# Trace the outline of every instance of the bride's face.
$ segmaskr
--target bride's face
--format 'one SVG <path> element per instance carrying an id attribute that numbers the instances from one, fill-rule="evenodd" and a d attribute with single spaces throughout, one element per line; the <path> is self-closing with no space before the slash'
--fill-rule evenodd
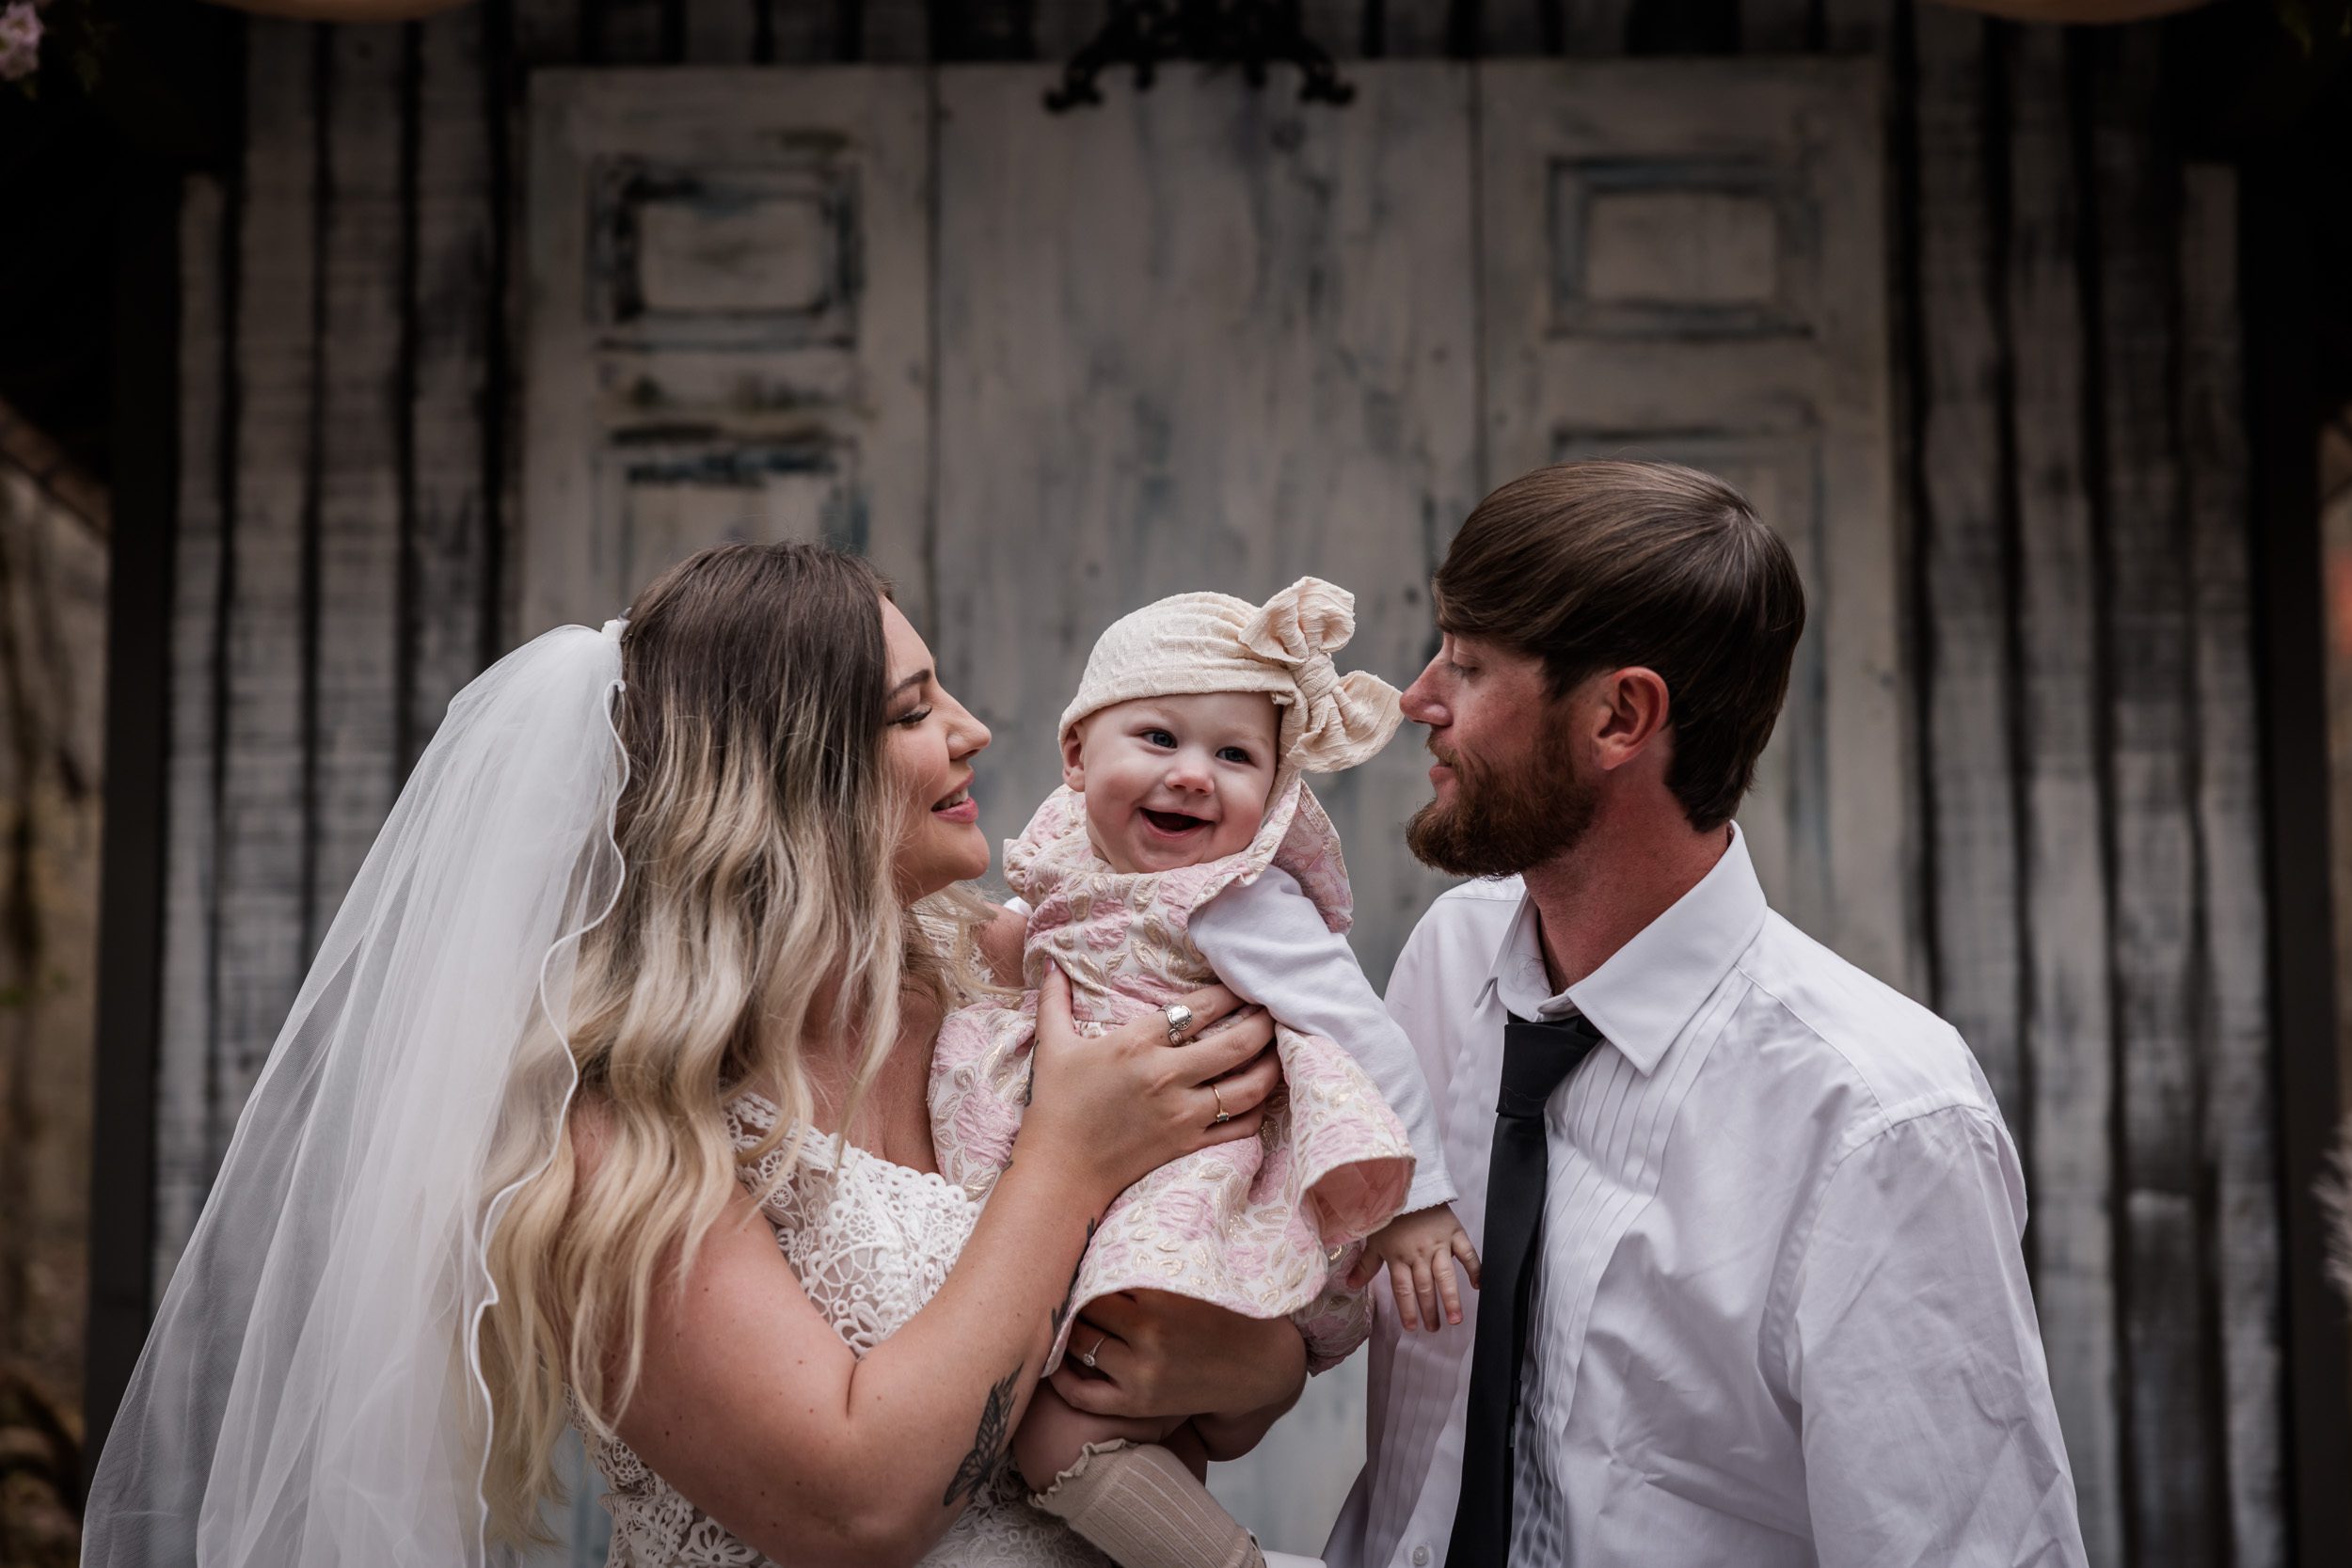
<path id="1" fill-rule="evenodd" d="M 975 774 L 971 759 L 990 743 L 990 732 L 941 686 L 929 646 L 894 603 L 882 602 L 889 675 L 885 712 L 884 756 L 892 777 L 898 782 L 911 825 L 898 851 L 894 874 L 900 897 L 909 903 L 985 873 L 990 862 L 989 845 L 978 825 L 977 803 L 969 790 Z"/>

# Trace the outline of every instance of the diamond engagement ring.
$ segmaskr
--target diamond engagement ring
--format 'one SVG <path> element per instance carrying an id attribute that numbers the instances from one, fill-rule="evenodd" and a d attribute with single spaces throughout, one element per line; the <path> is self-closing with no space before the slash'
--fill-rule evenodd
<path id="1" fill-rule="evenodd" d="M 1220 1092 L 1215 1082 L 1207 1085 L 1211 1089 L 1217 1105 L 1217 1111 L 1212 1125 L 1225 1123 L 1232 1119 L 1231 1114 L 1223 1105 Z"/>
<path id="2" fill-rule="evenodd" d="M 1095 1345 L 1090 1349 L 1080 1354 L 1077 1358 L 1081 1364 L 1090 1370 L 1096 1368 L 1096 1354 L 1107 1338 L 1107 1335 L 1103 1335 L 1098 1338 Z"/>
<path id="3" fill-rule="evenodd" d="M 1183 1003 L 1175 1003 L 1165 1006 L 1162 1010 L 1166 1024 L 1169 1044 L 1181 1043 L 1184 1034 L 1191 1026 L 1195 1016 L 1192 1010 Z"/>

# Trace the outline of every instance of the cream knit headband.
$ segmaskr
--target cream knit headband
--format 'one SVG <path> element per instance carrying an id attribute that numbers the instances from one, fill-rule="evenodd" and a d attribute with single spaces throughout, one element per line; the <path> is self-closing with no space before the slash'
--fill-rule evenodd
<path id="1" fill-rule="evenodd" d="M 1354 595 L 1311 576 L 1278 593 L 1261 608 L 1228 594 L 1202 592 L 1171 595 L 1120 619 L 1103 633 L 1090 655 L 1079 690 L 1060 719 L 1059 735 L 1101 708 L 1142 697 L 1231 691 L 1266 691 L 1281 710 L 1280 760 L 1308 772 L 1334 772 L 1357 766 L 1377 752 L 1392 736 L 1402 719 L 1397 689 L 1368 671 L 1339 674 L 1330 653 L 1347 643 L 1354 630 Z"/>

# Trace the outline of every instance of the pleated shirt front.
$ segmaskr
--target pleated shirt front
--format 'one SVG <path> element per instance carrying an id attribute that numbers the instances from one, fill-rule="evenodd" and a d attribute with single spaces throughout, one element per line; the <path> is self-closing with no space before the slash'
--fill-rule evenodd
<path id="1" fill-rule="evenodd" d="M 1833 955 L 1772 912 L 1738 833 L 1703 881 L 1588 977 L 1554 995 L 1546 977 L 1534 909 L 1517 879 L 1467 883 L 1438 900 L 1400 956 L 1387 998 L 1429 1076 L 1466 1227 L 1481 1233 L 1504 1019 L 1583 1012 L 1609 1041 L 1547 1103 L 1548 1182 L 1518 1432 L 1513 1565 L 1560 1564 L 2080 1563 L 2079 1528 L 2020 1246 L 2026 1208 L 2020 1164 L 1977 1062 L 1948 1024 Z M 1443 1332 L 1401 1334 L 1388 1291 L 1376 1290 L 1367 1463 L 1325 1553 L 1333 1568 L 1431 1568 L 1444 1560 L 1458 1493 L 1475 1307 Z"/>

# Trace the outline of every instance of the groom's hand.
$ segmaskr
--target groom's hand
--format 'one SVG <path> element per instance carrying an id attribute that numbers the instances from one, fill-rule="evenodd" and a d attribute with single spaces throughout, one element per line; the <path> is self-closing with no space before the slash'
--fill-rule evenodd
<path id="1" fill-rule="evenodd" d="M 1104 1415 L 1149 1418 L 1185 1416 L 1240 1416 L 1291 1403 L 1305 1379 L 1305 1341 L 1289 1319 L 1255 1320 L 1186 1297 L 1147 1291 L 1120 1293 L 1090 1302 L 1071 1333 L 1071 1352 L 1051 1379 L 1057 1392 L 1075 1409 Z M 1089 1370 L 1076 1359 L 1080 1351 L 1090 1351 L 1096 1365 Z"/>

